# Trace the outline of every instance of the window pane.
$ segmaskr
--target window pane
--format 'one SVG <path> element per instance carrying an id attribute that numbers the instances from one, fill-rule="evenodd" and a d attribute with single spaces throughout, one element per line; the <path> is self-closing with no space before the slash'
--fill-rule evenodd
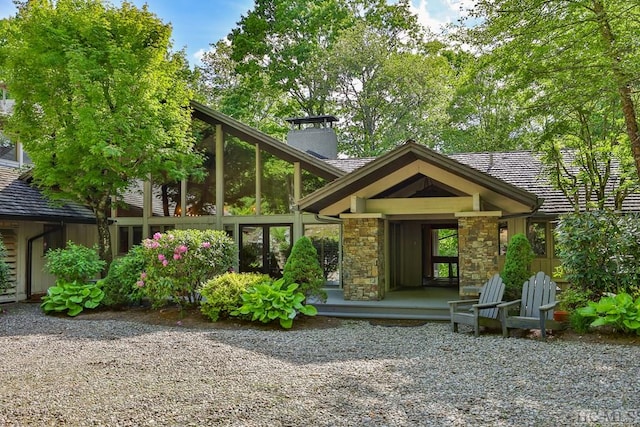
<path id="1" fill-rule="evenodd" d="M 499 255 L 506 255 L 507 248 L 508 242 L 508 230 L 507 223 L 500 223 L 499 226 Z"/>
<path id="2" fill-rule="evenodd" d="M 547 241 L 546 232 L 546 222 L 533 222 L 529 224 L 528 237 L 535 255 L 539 257 L 546 256 L 546 245 Z"/>

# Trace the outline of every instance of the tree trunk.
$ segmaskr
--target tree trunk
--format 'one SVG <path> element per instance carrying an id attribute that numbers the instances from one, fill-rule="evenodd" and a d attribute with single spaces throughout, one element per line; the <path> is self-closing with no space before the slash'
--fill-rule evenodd
<path id="1" fill-rule="evenodd" d="M 635 106 L 631 95 L 630 80 L 625 74 L 621 66 L 622 59 L 615 46 L 615 36 L 610 25 L 609 18 L 603 4 L 600 0 L 593 0 L 593 9 L 596 15 L 599 25 L 601 34 L 605 42 L 606 49 L 605 53 L 611 61 L 613 74 L 616 80 L 617 87 L 625 122 L 626 130 L 630 142 L 635 165 L 638 176 L 640 179 L 640 135 Z"/>
<path id="2" fill-rule="evenodd" d="M 100 258 L 107 262 L 104 271 L 103 269 L 102 278 L 106 275 L 113 258 L 112 252 L 111 237 L 109 226 L 108 215 L 110 208 L 110 197 L 103 197 L 94 208 L 94 213 L 96 217 L 96 222 L 98 230 L 98 247 Z"/>

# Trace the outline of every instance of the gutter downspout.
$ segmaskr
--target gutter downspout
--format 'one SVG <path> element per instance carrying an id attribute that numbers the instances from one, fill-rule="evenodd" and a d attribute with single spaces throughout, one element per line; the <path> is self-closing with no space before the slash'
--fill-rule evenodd
<path id="1" fill-rule="evenodd" d="M 26 274 L 26 298 L 30 299 L 32 295 L 32 272 L 33 250 L 33 242 L 38 239 L 57 231 L 63 230 L 64 226 L 64 222 L 61 222 L 58 227 L 43 232 L 28 239 Z"/>

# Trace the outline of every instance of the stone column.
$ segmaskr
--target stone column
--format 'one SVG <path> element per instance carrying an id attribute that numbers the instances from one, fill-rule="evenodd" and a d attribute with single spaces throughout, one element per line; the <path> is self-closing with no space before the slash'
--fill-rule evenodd
<path id="1" fill-rule="evenodd" d="M 492 276 L 498 272 L 498 250 L 499 246 L 498 229 L 498 219 L 502 213 L 494 212 L 466 212 L 455 214 L 458 218 L 459 275 L 461 294 L 463 287 L 480 287 Z"/>
<path id="2" fill-rule="evenodd" d="M 344 299 L 364 301 L 369 300 L 380 300 L 384 298 L 385 290 L 385 281 L 384 220 L 380 216 L 370 217 L 356 214 L 352 216 L 348 215 L 343 215 L 343 283 Z"/>

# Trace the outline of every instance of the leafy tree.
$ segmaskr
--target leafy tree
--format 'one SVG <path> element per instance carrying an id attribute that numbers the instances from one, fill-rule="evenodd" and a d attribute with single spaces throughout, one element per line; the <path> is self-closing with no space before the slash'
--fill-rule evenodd
<path id="1" fill-rule="evenodd" d="M 231 59 L 237 63 L 236 72 L 249 78 L 261 80 L 265 75 L 268 79 L 268 84 L 278 88 L 296 101 L 301 111 L 309 115 L 326 114 L 326 106 L 331 88 L 331 83 L 324 72 L 320 62 L 320 53 L 329 47 L 334 40 L 338 31 L 348 23 L 348 12 L 343 1 L 337 0 L 256 0 L 254 9 L 243 16 L 229 36 L 232 50 Z"/>
<path id="2" fill-rule="evenodd" d="M 505 284 L 505 299 L 510 300 L 521 298 L 522 287 L 525 281 L 529 279 L 531 275 L 531 263 L 534 257 L 534 253 L 530 243 L 526 236 L 522 233 L 518 233 L 512 237 L 508 246 L 505 259 L 505 264 L 501 276 Z"/>
<path id="3" fill-rule="evenodd" d="M 637 101 L 637 87 L 640 80 L 640 34 L 637 30 L 637 24 L 640 17 L 640 3 L 623 0 L 578 0 L 574 1 L 554 0 L 479 0 L 469 16 L 480 23 L 467 32 L 464 40 L 489 53 L 494 65 L 504 78 L 503 84 L 514 85 L 533 107 L 547 106 L 547 110 L 556 110 L 559 105 L 584 103 L 598 99 L 617 98 L 634 160 L 637 174 L 640 175 L 640 136 L 636 109 Z"/>
<path id="4" fill-rule="evenodd" d="M 522 99 L 517 94 L 507 90 L 493 66 L 482 58 L 478 58 L 463 52 L 457 52 L 457 59 L 461 64 L 451 101 L 447 109 L 448 121 L 442 132 L 441 150 L 450 153 L 490 151 L 504 151 L 522 149 L 531 149 L 534 140 L 540 133 L 532 124 Z"/>
<path id="5" fill-rule="evenodd" d="M 414 139 L 432 146 L 438 141 L 438 132 L 446 118 L 445 110 L 451 90 L 450 81 L 451 68 L 446 58 L 440 55 L 440 43 L 423 43 L 425 30 L 419 24 L 407 0 L 390 4 L 384 0 L 332 0 L 308 1 L 258 0 L 254 8 L 244 16 L 226 40 L 219 41 L 205 58 L 200 87 L 203 93 L 224 112 L 272 134 L 285 136 L 282 123 L 272 117 L 336 113 L 342 121 L 337 126 L 341 143 L 340 150 L 344 153 L 361 156 L 377 155 L 408 139 Z"/>
<path id="6" fill-rule="evenodd" d="M 7 126 L 10 136 L 20 139 L 34 162 L 33 178 L 47 195 L 54 199 L 74 199 L 90 207 L 97 218 L 100 257 L 110 262 L 112 255 L 108 219 L 112 197 L 118 197 L 134 181 L 162 174 L 171 179 L 182 179 L 200 160 L 193 150 L 189 130 L 190 114 L 188 106 L 190 95 L 185 79 L 188 74 L 184 53 L 169 53 L 171 29 L 145 7 L 138 9 L 126 1 L 118 8 L 99 0 L 59 0 L 55 2 L 31 1 L 19 4 L 17 16 L 11 19 L 9 33 L 2 50 L 7 83 L 16 102 L 14 112 Z"/>
<path id="7" fill-rule="evenodd" d="M 449 86 L 444 84 L 453 74 L 446 58 L 438 54 L 438 45 L 432 45 L 432 50 L 414 51 L 425 47 L 403 36 L 396 27 L 381 29 L 363 20 L 341 33 L 333 47 L 328 53 L 328 71 L 335 75 L 336 87 L 333 95 L 338 113 L 343 121 L 339 125 L 341 132 L 341 152 L 357 156 L 376 156 L 409 139 L 414 139 L 427 145 L 435 146 L 436 138 L 435 131 L 440 128 L 446 117 L 445 111 L 451 91 Z M 400 27 L 418 31 L 412 15 L 408 13 L 400 16 L 405 20 Z"/>
<path id="8" fill-rule="evenodd" d="M 548 125 L 539 147 L 546 173 L 552 184 L 563 192 L 576 212 L 593 209 L 603 210 L 608 203 L 618 210 L 622 209 L 623 201 L 632 192 L 637 191 L 639 183 L 630 149 L 624 131 L 624 124 L 615 99 L 604 103 L 600 98 L 590 102 L 569 106 L 564 110 L 556 112 L 556 119 Z"/>

